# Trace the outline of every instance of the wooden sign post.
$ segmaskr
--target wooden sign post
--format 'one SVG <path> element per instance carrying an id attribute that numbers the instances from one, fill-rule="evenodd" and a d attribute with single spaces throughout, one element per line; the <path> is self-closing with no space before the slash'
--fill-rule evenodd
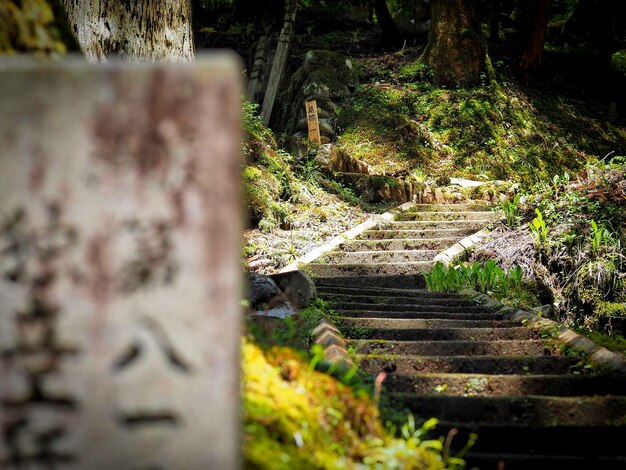
<path id="1" fill-rule="evenodd" d="M 321 145 L 321 140 L 319 126 L 318 116 L 317 105 L 315 100 L 311 101 L 306 101 L 305 105 L 306 109 L 307 120 L 308 128 L 308 138 L 311 143 L 317 146 Z"/>

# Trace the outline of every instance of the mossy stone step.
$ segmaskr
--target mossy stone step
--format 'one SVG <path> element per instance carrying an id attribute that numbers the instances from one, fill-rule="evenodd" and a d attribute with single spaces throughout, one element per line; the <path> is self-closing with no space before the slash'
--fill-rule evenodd
<path id="1" fill-rule="evenodd" d="M 457 243 L 462 238 L 458 237 L 450 237 L 446 238 L 427 238 L 405 239 L 391 239 L 369 240 L 350 240 L 341 245 L 339 249 L 346 252 L 364 252 L 376 250 L 385 251 L 408 250 L 434 250 L 441 251 Z"/>
<path id="2" fill-rule="evenodd" d="M 483 219 L 479 220 L 451 220 L 429 221 L 420 220 L 418 221 L 391 221 L 380 227 L 380 230 L 404 230 L 437 229 L 457 229 L 472 230 L 475 232 L 479 231 L 492 222 L 492 219 Z"/>
<path id="3" fill-rule="evenodd" d="M 394 373 L 408 375 L 419 372 L 495 374 L 564 374 L 578 369 L 579 360 L 573 357 L 563 356 L 499 356 L 495 355 L 473 356 L 407 356 L 385 355 L 360 355 L 359 362 L 361 369 L 369 373 L 376 374 L 382 371 L 389 373 Z"/>
<path id="4" fill-rule="evenodd" d="M 393 294 L 381 295 L 372 295 L 377 291 L 361 294 L 332 294 L 322 291 L 319 296 L 331 303 L 366 303 L 374 306 L 383 304 L 386 305 L 407 305 L 420 306 L 425 304 L 434 305 L 456 306 L 477 307 L 477 303 L 472 300 L 463 298 L 445 296 L 431 297 L 401 296 Z"/>
<path id="5" fill-rule="evenodd" d="M 422 271 L 428 270 L 433 266 L 433 261 L 418 261 L 414 262 L 376 263 L 343 263 L 339 264 L 311 263 L 300 268 L 312 277 L 318 277 L 343 276 L 347 277 L 354 276 L 374 276 L 397 275 L 414 275 L 421 274 Z"/>
<path id="6" fill-rule="evenodd" d="M 399 312 L 403 311 L 408 312 L 423 312 L 446 313 L 489 313 L 484 307 L 463 305 L 449 305 L 442 301 L 428 299 L 422 303 L 417 305 L 405 304 L 375 304 L 368 302 L 359 303 L 357 302 L 329 302 L 332 308 L 339 312 L 346 310 L 350 311 L 372 309 L 382 312 L 389 311 Z"/>
<path id="7" fill-rule="evenodd" d="M 547 455 L 574 455 L 582 457 L 619 456 L 624 452 L 624 437 L 626 433 L 626 424 L 589 426 L 573 425 L 558 425 L 542 426 L 518 424 L 511 422 L 492 424 L 484 423 L 480 426 L 456 421 L 443 421 L 439 422 L 435 430 L 435 435 L 447 435 L 451 429 L 456 429 L 458 433 L 452 441 L 451 449 L 460 449 L 468 440 L 470 433 L 480 433 L 479 438 L 472 448 L 472 452 L 481 453 L 493 453 L 500 452 L 504 454 Z M 589 466 L 587 470 L 604 467 Z M 554 465 L 553 470 L 563 468 Z"/>
<path id="8" fill-rule="evenodd" d="M 491 328 L 518 327 L 519 323 L 514 321 L 489 319 L 483 320 L 467 319 L 401 319 L 379 318 L 340 318 L 335 322 L 340 329 L 347 328 L 388 329 L 424 329 L 428 328 L 437 329 L 464 328 L 470 327 L 475 328 Z"/>
<path id="9" fill-rule="evenodd" d="M 439 253 L 435 250 L 397 250 L 395 251 L 362 251 L 354 252 L 332 251 L 317 259 L 315 263 L 340 264 L 354 264 L 377 263 L 419 262 L 426 261 L 432 262 L 433 258 Z"/>
<path id="10" fill-rule="evenodd" d="M 626 419 L 626 397 L 548 397 L 538 396 L 516 397 L 486 397 L 426 396 L 407 393 L 391 393 L 390 398 L 399 407 L 403 407 L 414 413 L 417 417 L 426 419 L 432 417 L 442 420 L 481 424 L 513 424 L 529 426 L 545 426 L 568 425 L 601 426 L 611 423 L 623 423 Z"/>
<path id="11" fill-rule="evenodd" d="M 363 328 L 357 326 L 342 328 L 342 333 L 348 338 L 356 338 L 401 341 L 458 341 L 460 340 L 485 341 L 514 340 L 533 339 L 538 337 L 538 333 L 534 330 L 524 327 L 478 328 Z"/>
<path id="12" fill-rule="evenodd" d="M 494 313 L 459 313 L 433 312 L 399 311 L 386 311 L 372 310 L 377 306 L 370 306 L 371 310 L 340 310 L 341 317 L 346 318 L 379 318 L 383 317 L 389 319 L 438 319 L 461 320 L 502 320 L 505 315 Z"/>
<path id="13" fill-rule="evenodd" d="M 420 373 L 408 375 L 397 373 L 392 373 L 387 376 L 386 383 L 387 388 L 396 392 L 416 393 L 420 395 L 465 396 L 593 396 L 620 395 L 626 388 L 626 379 L 607 376 L 584 376 L 552 374 L 548 375 L 511 375 L 448 373 Z"/>
<path id="14" fill-rule="evenodd" d="M 419 341 L 362 340 L 348 340 L 349 344 L 355 347 L 357 354 L 379 354 L 394 355 L 457 356 L 480 355 L 526 356 L 554 355 L 555 351 L 542 340 L 505 340 L 485 341 L 479 340 Z"/>
<path id="15" fill-rule="evenodd" d="M 431 291 L 424 289 L 415 289 L 384 287 L 369 287 L 367 284 L 367 279 L 358 280 L 362 285 L 358 287 L 347 285 L 335 285 L 335 282 L 339 283 L 347 278 L 327 280 L 323 279 L 316 279 L 315 283 L 318 292 L 321 296 L 334 295 L 343 295 L 357 297 L 363 295 L 375 297 L 392 297 L 416 299 L 418 301 L 428 299 L 438 299 L 467 301 L 467 298 L 459 294 L 453 293 L 446 293 Z"/>
<path id="16" fill-rule="evenodd" d="M 451 211 L 447 212 L 404 212 L 396 215 L 395 220 L 398 221 L 458 221 L 489 220 L 495 220 L 499 219 L 499 215 L 493 212 L 462 212 Z"/>
<path id="17" fill-rule="evenodd" d="M 387 225 L 377 229 L 365 230 L 358 241 L 389 239 L 429 239 L 456 238 L 460 239 L 473 234 L 482 228 L 482 226 L 477 229 L 471 226 L 467 227 L 428 228 L 427 224 L 413 229 L 398 229 L 397 227 L 391 228 Z"/>
<path id="18" fill-rule="evenodd" d="M 490 211 L 491 207 L 487 205 L 478 203 L 469 203 L 467 204 L 415 204 L 403 210 L 402 213 L 411 212 L 430 212 L 453 211 L 465 212 L 472 211 Z"/>
<path id="19" fill-rule="evenodd" d="M 390 290 L 400 290 L 425 296 L 442 294 L 427 291 L 423 276 L 420 271 L 419 273 L 404 275 L 356 275 L 348 276 L 344 275 L 338 276 L 316 276 L 314 281 L 317 289 L 336 288 L 353 288 L 373 290 L 377 290 L 381 292 L 387 292 Z"/>

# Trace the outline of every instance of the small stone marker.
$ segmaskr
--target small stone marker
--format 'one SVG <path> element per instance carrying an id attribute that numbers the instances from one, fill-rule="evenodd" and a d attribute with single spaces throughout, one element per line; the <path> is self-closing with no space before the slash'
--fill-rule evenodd
<path id="1" fill-rule="evenodd" d="M 0 469 L 237 469 L 240 463 L 239 415 L 240 285 L 240 66 L 232 56 L 219 55 L 190 64 L 110 64 L 96 67 L 74 58 L 46 64 L 0 59 L 0 427 Z"/>
<path id="2" fill-rule="evenodd" d="M 321 145 L 321 139 L 320 134 L 318 117 L 317 104 L 315 100 L 310 101 L 306 101 L 305 105 L 307 118 L 308 130 L 308 136 L 309 142 L 317 146 Z"/>

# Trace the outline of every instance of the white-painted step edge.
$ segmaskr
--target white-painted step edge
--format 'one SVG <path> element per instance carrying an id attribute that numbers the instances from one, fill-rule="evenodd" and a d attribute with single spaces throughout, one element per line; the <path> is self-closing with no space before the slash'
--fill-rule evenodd
<path id="1" fill-rule="evenodd" d="M 452 261 L 463 253 L 471 248 L 484 238 L 488 236 L 489 232 L 485 229 L 484 229 L 461 240 L 457 243 L 435 256 L 434 262 L 441 262 L 444 266 L 448 267 Z"/>

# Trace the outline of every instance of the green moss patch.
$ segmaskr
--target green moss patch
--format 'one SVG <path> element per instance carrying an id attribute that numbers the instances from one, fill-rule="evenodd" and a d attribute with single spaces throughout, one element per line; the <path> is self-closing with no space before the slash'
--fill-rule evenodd
<path id="1" fill-rule="evenodd" d="M 404 426 L 402 438 L 392 437 L 382 426 L 377 406 L 366 393 L 356 391 L 329 375 L 315 370 L 302 354 L 286 347 L 273 347 L 265 351 L 248 341 L 243 341 L 243 363 L 244 452 L 246 468 L 263 469 L 344 469 L 351 468 L 374 469 L 447 469 L 462 468 L 463 462 L 459 457 L 443 457 L 443 440 L 425 440 L 425 434 L 436 422 L 431 420 L 424 428 L 416 428 L 412 419 Z"/>
<path id="2" fill-rule="evenodd" d="M 612 150 L 626 149 L 626 130 L 589 116 L 585 107 L 560 97 L 548 96 L 536 91 L 522 89 L 512 84 L 487 84 L 470 90 L 437 88 L 423 79 L 425 71 L 416 62 L 413 54 L 393 55 L 389 58 L 366 59 L 360 66 L 367 82 L 357 88 L 339 119 L 339 143 L 348 154 L 369 164 L 377 174 L 390 175 L 406 174 L 420 166 L 431 177 L 464 177 L 476 179 L 512 179 L 528 183 L 548 179 L 557 173 L 578 168 L 598 157 L 603 157 Z"/>

